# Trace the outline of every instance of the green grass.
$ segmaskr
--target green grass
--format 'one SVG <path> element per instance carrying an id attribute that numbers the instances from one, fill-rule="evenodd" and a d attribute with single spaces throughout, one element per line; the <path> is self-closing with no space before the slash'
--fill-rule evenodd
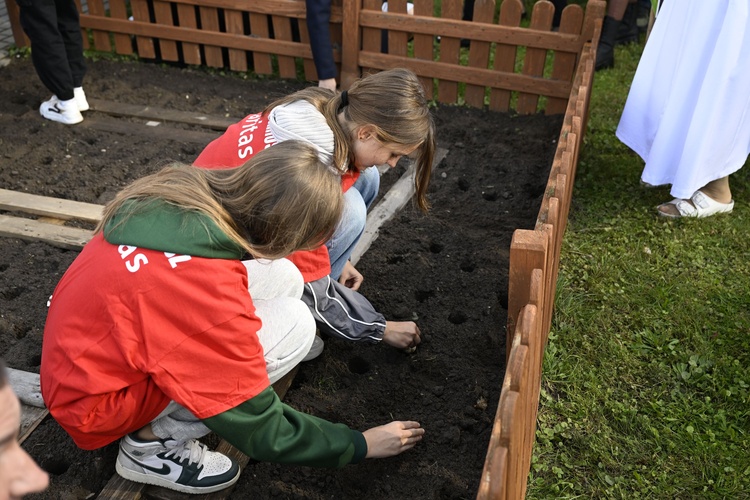
<path id="1" fill-rule="evenodd" d="M 655 216 L 655 205 L 671 199 L 668 187 L 646 188 L 638 183 L 644 162 L 617 139 L 615 132 L 643 44 L 617 48 L 615 69 L 596 73 L 592 95 L 589 125 L 579 163 L 568 227 L 561 255 L 555 314 L 544 364 L 543 387 L 527 498 L 617 498 L 750 499 L 750 248 L 747 229 L 750 223 L 748 165 L 729 178 L 736 204 L 733 214 L 697 220 L 669 220 Z"/>

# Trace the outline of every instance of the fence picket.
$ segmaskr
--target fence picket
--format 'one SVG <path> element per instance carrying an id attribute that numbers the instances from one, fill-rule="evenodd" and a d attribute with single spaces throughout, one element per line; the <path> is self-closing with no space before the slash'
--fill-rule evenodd
<path id="1" fill-rule="evenodd" d="M 570 81 L 574 74 L 578 54 L 560 51 L 555 51 L 551 78 L 557 80 Z M 563 11 L 561 18 L 559 29 L 559 33 L 579 34 L 583 25 L 583 9 L 578 5 L 568 5 Z M 550 97 L 545 108 L 545 114 L 557 114 L 565 112 L 568 99 Z"/>
<path id="2" fill-rule="evenodd" d="M 505 72 L 514 73 L 517 54 L 517 45 L 503 44 L 498 43 L 495 50 L 494 69 L 501 72 Z M 514 27 L 518 27 L 520 24 L 523 8 L 520 0 L 504 0 L 501 6 L 500 11 L 499 24 L 503 26 Z M 511 91 L 503 89 L 492 89 L 490 95 L 490 110 L 506 112 L 510 109 Z"/>
<path id="3" fill-rule="evenodd" d="M 111 49 L 109 33 L 99 30 L 92 30 L 92 34 L 95 50 L 102 51 L 110 51 Z M 103 17 L 106 15 L 105 6 L 102 0 L 88 0 L 87 3 L 88 10 L 90 15 L 95 16 Z"/>
<path id="4" fill-rule="evenodd" d="M 413 42 L 414 58 L 429 61 L 434 60 L 434 36 L 427 34 L 421 34 L 415 33 Z M 414 16 L 420 16 L 431 17 L 433 14 L 434 4 L 433 0 L 414 0 Z M 427 99 L 432 100 L 434 95 L 434 83 L 432 78 L 421 76 L 420 80 L 424 88 Z"/>
<path id="5" fill-rule="evenodd" d="M 554 14 L 554 6 L 548 0 L 542 0 L 534 4 L 531 22 L 530 29 L 542 31 L 550 31 Z M 522 72 L 525 75 L 536 77 L 543 76 L 547 51 L 548 50 L 528 47 L 527 46 Z M 539 99 L 539 95 L 534 93 L 524 92 L 520 92 L 518 97 L 517 112 L 520 114 L 531 114 L 536 112 Z"/>
<path id="6" fill-rule="evenodd" d="M 244 22 L 242 12 L 236 10 L 224 9 L 224 17 L 227 33 L 231 33 L 243 36 L 245 35 L 244 28 Z M 229 66 L 232 71 L 247 71 L 248 67 L 247 62 L 247 54 L 245 51 L 237 49 L 228 49 Z"/>
<path id="7" fill-rule="evenodd" d="M 220 26 L 218 9 L 213 7 L 199 6 L 199 10 L 201 29 L 207 31 L 220 32 Z M 206 65 L 217 68 L 223 67 L 224 63 L 221 48 L 217 46 L 205 44 L 203 47 Z"/>
<path id="8" fill-rule="evenodd" d="M 459 64 L 460 48 L 460 39 L 454 37 L 442 36 L 439 42 L 439 59 L 440 63 L 456 66 Z M 442 79 L 438 81 L 438 101 L 442 103 L 456 103 L 458 96 L 458 81 Z M 442 19 L 449 19 L 460 20 L 462 15 L 462 2 L 456 1 L 442 2 Z"/>
<path id="9" fill-rule="evenodd" d="M 491 43 L 480 41 L 471 41 L 469 49 L 469 66 L 487 69 L 489 67 Z M 474 9 L 472 17 L 472 22 L 477 23 L 483 23 L 492 24 L 496 5 L 494 0 L 479 0 L 474 5 Z M 465 91 L 465 102 L 470 106 L 480 108 L 484 106 L 486 90 L 484 86 L 480 86 L 467 84 Z"/>
<path id="10" fill-rule="evenodd" d="M 151 37 L 137 35 L 136 40 L 137 48 L 139 56 L 148 59 L 154 59 L 156 55 L 153 38 Z M 151 22 L 148 5 L 146 0 L 131 0 L 131 7 L 133 20 L 135 21 L 147 23 Z"/>
<path id="11" fill-rule="evenodd" d="M 153 0 L 154 15 L 156 23 L 169 26 L 175 25 L 172 15 L 171 3 L 160 0 Z M 161 39 L 158 41 L 160 54 L 162 60 L 175 62 L 179 60 L 176 41 Z"/>

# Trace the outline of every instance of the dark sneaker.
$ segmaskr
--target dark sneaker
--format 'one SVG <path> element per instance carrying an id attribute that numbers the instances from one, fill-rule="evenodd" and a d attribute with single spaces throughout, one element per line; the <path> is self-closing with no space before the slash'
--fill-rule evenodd
<path id="1" fill-rule="evenodd" d="M 229 457 L 217 452 L 209 451 L 205 445 L 194 439 L 183 442 L 172 440 L 143 441 L 129 434 L 121 439 L 116 465 L 116 472 L 124 478 L 136 482 L 160 486 L 186 493 L 199 494 L 215 492 L 226 488 L 234 484 L 240 476 L 240 466 Z"/>
<path id="2" fill-rule="evenodd" d="M 82 122 L 83 118 L 76 102 L 75 98 L 63 102 L 53 95 L 49 100 L 42 103 L 40 107 L 40 114 L 47 119 L 69 125 Z"/>

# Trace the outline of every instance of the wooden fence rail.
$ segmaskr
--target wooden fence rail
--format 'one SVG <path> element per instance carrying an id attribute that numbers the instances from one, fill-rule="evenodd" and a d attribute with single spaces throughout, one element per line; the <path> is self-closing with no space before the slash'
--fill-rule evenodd
<path id="1" fill-rule="evenodd" d="M 477 499 L 522 499 L 525 495 L 533 448 L 540 391 L 544 351 L 546 347 L 551 326 L 561 247 L 572 197 L 572 187 L 588 115 L 596 49 L 600 27 L 598 23 L 593 41 L 584 45 L 575 75 L 557 148 L 534 230 L 515 230 L 512 239 L 510 253 L 507 335 L 507 366 Z M 589 9 L 603 7 L 589 2 Z"/>
<path id="2" fill-rule="evenodd" d="M 382 0 L 334 0 L 329 25 L 334 50 L 333 57 L 340 70 L 341 89 L 347 88 L 362 74 L 395 67 L 409 67 L 420 77 L 430 98 L 442 103 L 465 103 L 471 106 L 527 114 L 542 111 L 549 114 L 564 113 L 573 84 L 573 76 L 584 45 L 593 39 L 595 21 L 603 16 L 600 1 L 589 2 L 586 10 L 573 3 L 564 9 L 558 31 L 552 31 L 553 5 L 545 0 L 535 3 L 528 27 L 520 27 L 523 8 L 520 0 L 476 0 L 472 21 L 462 21 L 463 0 L 413 0 L 413 14 L 407 14 L 407 0 L 390 0 L 387 13 L 382 10 Z M 85 47 L 93 50 L 162 61 L 254 72 L 263 75 L 275 74 L 283 78 L 317 80 L 305 18 L 305 0 L 87 0 L 84 9 L 79 2 Z M 20 28 L 16 0 L 6 0 L 16 45 L 22 47 L 30 44 Z"/>

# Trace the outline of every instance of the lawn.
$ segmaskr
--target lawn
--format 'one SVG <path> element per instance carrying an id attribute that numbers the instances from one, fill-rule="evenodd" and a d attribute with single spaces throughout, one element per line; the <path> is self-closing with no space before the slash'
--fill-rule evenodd
<path id="1" fill-rule="evenodd" d="M 729 178 L 736 203 L 734 213 L 705 219 L 671 220 L 656 216 L 655 205 L 671 199 L 668 187 L 646 188 L 639 183 L 643 161 L 616 138 L 615 132 L 644 43 L 617 47 L 615 69 L 597 72 L 592 93 L 590 118 L 574 187 L 573 200 L 561 256 L 555 312 L 545 362 L 537 435 L 527 498 L 626 498 L 735 499 L 750 498 L 750 285 L 750 253 L 748 242 L 750 170 L 746 167 Z"/>

